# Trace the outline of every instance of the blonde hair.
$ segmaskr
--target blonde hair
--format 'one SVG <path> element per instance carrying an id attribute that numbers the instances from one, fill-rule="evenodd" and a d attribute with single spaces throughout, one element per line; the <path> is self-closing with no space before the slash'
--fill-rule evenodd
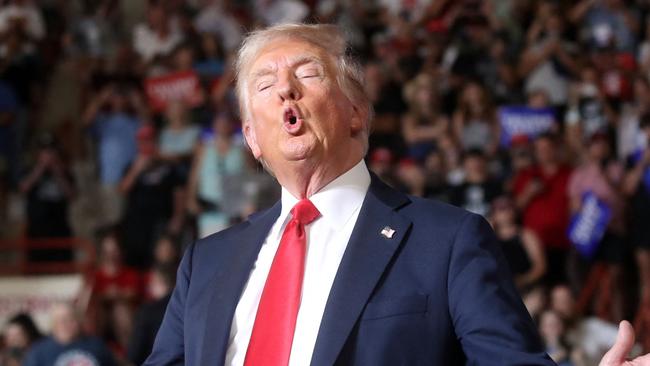
<path id="1" fill-rule="evenodd" d="M 365 83 L 363 68 L 349 53 L 349 48 L 344 35 L 337 26 L 325 24 L 310 25 L 306 24 L 282 24 L 251 32 L 244 40 L 239 50 L 235 64 L 236 80 L 236 91 L 240 106 L 241 114 L 244 121 L 250 118 L 248 101 L 247 78 L 252 64 L 264 47 L 273 41 L 280 39 L 291 39 L 304 41 L 314 45 L 324 50 L 335 59 L 336 73 L 336 79 L 339 87 L 352 104 L 356 106 L 365 118 L 364 142 L 366 146 L 370 128 L 370 122 L 373 116 L 373 110 L 364 88 Z"/>

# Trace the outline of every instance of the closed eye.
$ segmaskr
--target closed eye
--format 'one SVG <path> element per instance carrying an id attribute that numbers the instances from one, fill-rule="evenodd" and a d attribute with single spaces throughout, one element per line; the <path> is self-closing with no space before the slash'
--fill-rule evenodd
<path id="1" fill-rule="evenodd" d="M 259 85 L 257 89 L 259 93 L 260 92 L 270 88 L 273 85 L 271 84 L 262 84 L 260 85 Z"/>
<path id="2" fill-rule="evenodd" d="M 297 69 L 295 74 L 299 79 L 315 78 L 319 78 L 323 75 L 321 67 L 317 64 L 309 63 L 310 64 L 300 65 Z"/>

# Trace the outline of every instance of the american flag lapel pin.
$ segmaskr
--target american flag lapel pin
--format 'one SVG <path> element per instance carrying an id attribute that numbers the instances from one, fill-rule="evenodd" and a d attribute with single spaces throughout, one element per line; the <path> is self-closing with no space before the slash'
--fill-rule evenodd
<path id="1" fill-rule="evenodd" d="M 381 235 L 389 239 L 392 238 L 395 232 L 395 230 L 388 226 L 385 226 L 381 231 Z"/>

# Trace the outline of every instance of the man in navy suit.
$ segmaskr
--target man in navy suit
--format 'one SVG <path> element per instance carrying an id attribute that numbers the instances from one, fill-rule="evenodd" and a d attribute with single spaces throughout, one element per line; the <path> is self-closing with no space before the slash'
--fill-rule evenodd
<path id="1" fill-rule="evenodd" d="M 513 285 L 490 228 L 483 218 L 452 206 L 408 196 L 393 190 L 368 172 L 362 157 L 366 154 L 372 111 L 364 89 L 361 67 L 348 56 L 343 35 L 332 25 L 282 25 L 251 33 L 242 46 L 237 63 L 237 90 L 242 110 L 243 132 L 252 153 L 277 179 L 283 188 L 281 202 L 243 223 L 198 241 L 186 251 L 178 272 L 178 280 L 147 365 L 448 365 L 553 365 L 540 342 L 534 326 Z M 607 365 L 621 365 L 630 343 L 629 323 L 622 343 L 610 353 Z"/>

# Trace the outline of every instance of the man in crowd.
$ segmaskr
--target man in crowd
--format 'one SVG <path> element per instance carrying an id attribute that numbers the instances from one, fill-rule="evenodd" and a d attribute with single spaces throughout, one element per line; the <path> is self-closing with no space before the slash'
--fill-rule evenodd
<path id="1" fill-rule="evenodd" d="M 535 138 L 534 147 L 535 164 L 521 171 L 514 177 L 513 188 L 517 206 L 522 212 L 524 226 L 535 232 L 540 238 L 543 243 L 549 268 L 554 268 L 546 274 L 547 284 L 552 285 L 568 282 L 567 261 L 569 249 L 569 242 L 566 234 L 569 221 L 569 207 L 568 184 L 571 173 L 570 167 L 563 165 L 559 158 L 557 137 L 551 133 L 547 133 Z M 548 215 L 549 211 L 555 214 Z"/>
<path id="2" fill-rule="evenodd" d="M 27 366 L 74 365 L 103 366 L 110 366 L 116 364 L 110 351 L 102 341 L 95 337 L 87 336 L 82 333 L 80 316 L 71 304 L 61 303 L 54 306 L 51 313 L 52 325 L 52 335 L 35 344 L 26 355 L 23 365 Z"/>
<path id="3" fill-rule="evenodd" d="M 372 112 L 365 94 L 360 68 L 348 55 L 343 35 L 334 27 L 323 25 L 280 25 L 250 34 L 239 51 L 237 90 L 242 111 L 243 131 L 252 153 L 274 175 L 283 188 L 281 202 L 245 222 L 201 240 L 188 249 L 179 268 L 177 283 L 147 365 L 185 364 L 190 365 L 455 365 L 465 363 L 479 365 L 554 365 L 543 349 L 534 327 L 514 287 L 488 224 L 482 217 L 454 207 L 400 194 L 369 173 L 363 160 L 367 147 Z M 621 340 L 603 364 L 620 366 L 633 341 L 629 324 L 624 323 Z"/>

